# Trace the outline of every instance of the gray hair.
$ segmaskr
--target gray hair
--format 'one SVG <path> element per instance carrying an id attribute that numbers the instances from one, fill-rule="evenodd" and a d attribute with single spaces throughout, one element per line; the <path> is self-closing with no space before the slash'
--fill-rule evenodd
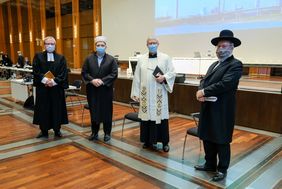
<path id="1" fill-rule="evenodd" d="M 159 41 L 157 37 L 155 36 L 150 36 L 148 37 L 146 42 L 148 43 L 149 40 L 156 40 L 159 44 Z"/>
<path id="2" fill-rule="evenodd" d="M 52 36 L 49 36 L 45 37 L 43 41 L 44 41 L 45 44 L 45 41 L 50 39 L 54 41 L 56 45 L 56 41 L 54 37 Z"/>

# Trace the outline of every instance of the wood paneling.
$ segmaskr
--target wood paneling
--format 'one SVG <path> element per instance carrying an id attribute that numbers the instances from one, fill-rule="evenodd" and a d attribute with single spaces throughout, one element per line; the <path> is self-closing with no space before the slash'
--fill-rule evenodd
<path id="1" fill-rule="evenodd" d="M 64 53 L 62 51 L 62 32 L 61 11 L 61 4 L 60 0 L 54 0 L 55 10 L 55 28 L 56 44 L 56 52 L 60 53 L 60 54 Z"/>
<path id="2" fill-rule="evenodd" d="M 17 24 L 18 29 L 19 45 L 19 49 L 22 53 L 22 54 L 26 53 L 24 52 L 23 43 L 23 37 L 22 39 L 23 35 L 22 20 L 21 5 L 20 0 L 16 0 L 17 11 L 17 15 L 18 25 Z"/>
<path id="3" fill-rule="evenodd" d="M 97 36 L 101 35 L 102 33 L 101 12 L 101 0 L 93 0 L 93 26 L 94 26 L 93 30 L 93 34 L 94 38 Z M 94 47 L 95 49 L 95 46 Z"/>
<path id="4" fill-rule="evenodd" d="M 6 52 L 7 51 L 6 48 L 6 43 L 5 32 L 7 32 L 7 30 L 5 30 L 1 29 L 0 34 L 0 51 Z M 3 7 L 1 3 L 0 6 L 0 28 L 4 28 L 4 24 L 3 11 Z"/>
<path id="5" fill-rule="evenodd" d="M 72 0 L 72 9 L 73 33 L 73 51 L 74 63 L 73 68 L 79 68 L 81 67 L 80 56 L 80 22 L 79 4 L 79 0 Z"/>
<path id="6" fill-rule="evenodd" d="M 237 100 L 236 107 L 237 105 L 236 116 L 236 125 L 238 125 L 268 131 L 279 133 L 282 133 L 282 129 L 281 125 L 282 121 L 282 94 L 276 94 L 257 92 L 238 90 L 237 93 Z M 169 107 L 170 111 L 186 115 L 189 115 L 194 112 L 198 112 L 200 109 L 200 103 L 196 100 L 195 95 L 198 88 L 197 86 L 194 86 L 182 84 L 175 84 L 173 93 L 169 95 Z M 127 103 L 130 101 L 130 96 L 132 80 L 126 79 L 118 79 L 115 83 L 115 97 L 116 101 Z"/>
<path id="7" fill-rule="evenodd" d="M 32 3 L 31 1 L 33 0 L 27 0 L 28 13 L 28 17 L 29 33 L 29 40 L 30 46 L 29 44 L 30 48 L 29 47 L 30 51 L 30 57 L 33 58 L 35 53 L 34 42 L 35 36 L 34 38 L 34 33 L 33 18 L 33 14 Z"/>
<path id="8" fill-rule="evenodd" d="M 10 56 L 12 61 L 15 62 L 16 59 L 15 54 L 14 48 L 15 50 L 14 43 L 14 32 L 13 23 L 13 19 L 11 11 L 11 5 L 10 1 L 8 2 L 7 3 L 8 17 L 9 33 L 9 38 L 10 52 Z"/>

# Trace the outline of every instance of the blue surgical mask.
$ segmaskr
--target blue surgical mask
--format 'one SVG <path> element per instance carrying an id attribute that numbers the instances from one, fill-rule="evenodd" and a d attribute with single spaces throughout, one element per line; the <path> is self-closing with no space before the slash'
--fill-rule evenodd
<path id="1" fill-rule="evenodd" d="M 51 53 L 55 51 L 55 45 L 46 45 L 46 51 L 49 53 Z"/>
<path id="2" fill-rule="evenodd" d="M 157 53 L 158 45 L 156 44 L 151 44 L 149 45 L 148 46 L 149 52 L 152 53 Z"/>
<path id="3" fill-rule="evenodd" d="M 99 55 L 101 55 L 105 54 L 105 51 L 106 47 L 96 47 L 96 50 Z"/>

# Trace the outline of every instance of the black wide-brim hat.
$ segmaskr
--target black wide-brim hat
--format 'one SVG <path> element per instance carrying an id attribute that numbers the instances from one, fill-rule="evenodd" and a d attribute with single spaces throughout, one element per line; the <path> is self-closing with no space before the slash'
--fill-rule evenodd
<path id="1" fill-rule="evenodd" d="M 230 30 L 222 30 L 219 35 L 219 37 L 213 38 L 211 41 L 211 43 L 215 46 L 217 46 L 218 42 L 222 40 L 226 40 L 232 42 L 234 45 L 234 47 L 240 46 L 241 45 L 241 41 L 237 38 L 235 38 L 233 32 Z"/>

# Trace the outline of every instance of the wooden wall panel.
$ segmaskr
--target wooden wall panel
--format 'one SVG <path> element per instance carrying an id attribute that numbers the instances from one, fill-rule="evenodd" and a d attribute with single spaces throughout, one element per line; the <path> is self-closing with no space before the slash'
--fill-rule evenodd
<path id="1" fill-rule="evenodd" d="M 80 68 L 81 67 L 80 56 L 80 21 L 79 4 L 79 0 L 72 0 L 72 17 L 73 25 L 72 23 L 73 29 L 73 48 L 74 66 L 72 67 L 76 68 Z"/>
<path id="2" fill-rule="evenodd" d="M 5 34 L 7 31 L 8 30 L 1 29 L 0 32 L 0 51 L 6 52 L 7 51 L 6 42 Z M 4 24 L 3 9 L 3 4 L 0 4 L 0 28 L 4 28 Z"/>
<path id="3" fill-rule="evenodd" d="M 23 26 L 22 17 L 21 4 L 20 0 L 16 0 L 17 11 L 18 23 L 17 28 L 18 26 L 18 35 L 19 41 L 18 39 L 19 43 L 19 50 L 22 52 L 23 56 L 25 52 L 24 53 L 23 42 L 23 29 L 22 24 Z"/>
<path id="4" fill-rule="evenodd" d="M 60 0 L 54 0 L 55 8 L 55 32 L 56 36 L 55 34 L 56 40 L 56 52 L 60 53 L 61 55 L 62 53 L 62 27 L 61 22 L 62 24 L 61 19 L 61 4 Z"/>
<path id="5" fill-rule="evenodd" d="M 29 27 L 28 29 L 30 46 L 30 57 L 33 58 L 35 53 L 34 41 L 35 39 L 33 29 L 34 31 L 33 27 L 34 29 L 33 22 L 33 11 L 32 4 L 31 0 L 27 0 L 28 16 L 28 23 Z"/>
<path id="6" fill-rule="evenodd" d="M 10 57 L 13 62 L 15 62 L 16 59 L 14 49 L 15 49 L 14 46 L 14 33 L 13 22 L 12 18 L 11 5 L 10 0 L 8 3 L 7 1 L 7 6 L 8 20 L 9 32 L 9 36 L 8 40 L 9 38 L 10 52 Z"/>

